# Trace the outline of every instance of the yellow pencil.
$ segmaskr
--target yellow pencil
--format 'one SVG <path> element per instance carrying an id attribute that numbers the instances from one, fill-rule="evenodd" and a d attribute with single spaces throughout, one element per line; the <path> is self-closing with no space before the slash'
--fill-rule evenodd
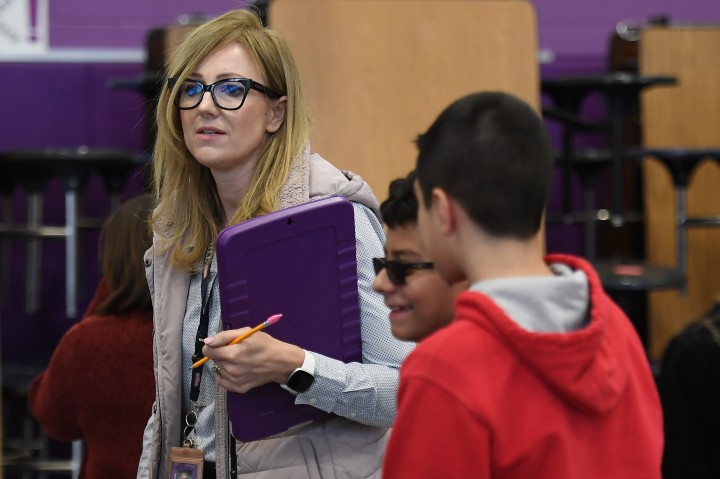
<path id="1" fill-rule="evenodd" d="M 232 340 L 229 344 L 232 345 L 236 344 L 244 340 L 253 334 L 279 321 L 283 314 L 276 314 L 271 316 L 265 321 L 259 324 L 250 330 Z M 210 359 L 207 357 L 203 357 L 203 358 L 194 363 L 191 367 L 191 369 L 201 366 L 206 363 Z"/>

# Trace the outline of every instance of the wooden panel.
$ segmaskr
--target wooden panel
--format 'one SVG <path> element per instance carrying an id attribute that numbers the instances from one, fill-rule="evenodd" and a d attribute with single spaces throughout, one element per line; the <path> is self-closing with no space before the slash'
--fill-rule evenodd
<path id="1" fill-rule="evenodd" d="M 282 34 L 295 54 L 315 119 L 312 148 L 340 168 L 352 170 L 367 179 L 379 198 L 385 198 L 389 181 L 405 174 L 414 167 L 416 157 L 415 138 L 427 129 L 439 113 L 454 100 L 466 94 L 482 90 L 502 90 L 515 94 L 539 109 L 538 65 L 536 60 L 537 34 L 535 11 L 530 2 L 510 0 L 484 1 L 446 0 L 276 0 L 270 6 L 269 19 L 271 26 Z"/>
<path id="2" fill-rule="evenodd" d="M 640 41 L 640 71 L 647 74 L 667 74 L 677 76 L 679 86 L 647 90 L 642 96 L 643 131 L 645 144 L 650 147 L 720 147 L 720 64 L 717 60 L 720 49 L 720 28 L 657 28 L 647 30 Z M 720 228 L 688 228 L 688 290 L 685 296 L 675 291 L 651 293 L 649 304 L 649 315 L 651 342 L 651 355 L 657 359 L 661 356 L 669 340 L 689 322 L 709 310 L 720 287 Z M 676 265 L 676 242 L 674 190 L 669 173 L 656 159 L 646 159 L 643 166 L 646 213 L 647 252 L 650 261 L 667 265 Z M 688 190 L 688 214 L 692 216 L 720 214 L 720 197 L 717 193 L 720 182 L 720 169 L 714 161 L 705 161 L 694 172 Z"/>

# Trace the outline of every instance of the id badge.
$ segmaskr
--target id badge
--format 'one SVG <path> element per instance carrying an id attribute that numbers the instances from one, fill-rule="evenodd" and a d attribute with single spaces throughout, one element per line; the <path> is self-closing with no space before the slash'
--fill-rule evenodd
<path id="1" fill-rule="evenodd" d="M 168 479 L 203 479 L 203 464 L 204 458 L 203 451 L 197 448 L 185 447 L 171 447 L 169 458 L 169 465 L 168 469 L 169 473 Z"/>

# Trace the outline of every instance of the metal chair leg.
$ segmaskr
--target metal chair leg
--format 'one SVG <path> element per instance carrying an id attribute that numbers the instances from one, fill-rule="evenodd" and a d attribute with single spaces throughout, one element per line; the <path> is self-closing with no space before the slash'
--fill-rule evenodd
<path id="1" fill-rule="evenodd" d="M 36 236 L 31 236 L 27 241 L 26 263 L 27 265 L 25 310 L 28 315 L 35 314 L 39 309 L 41 284 L 41 243 L 40 238 Z M 42 223 L 43 194 L 40 190 L 34 191 L 32 190 L 28 192 L 28 216 L 27 225 L 29 230 L 35 230 L 41 227 Z"/>
<path id="2" fill-rule="evenodd" d="M 77 217 L 78 213 L 77 198 L 77 189 L 71 185 L 67 189 L 65 195 L 66 225 L 65 224 L 66 236 L 66 313 L 68 318 L 74 318 L 77 313 L 77 304 L 78 250 L 78 225 Z"/>

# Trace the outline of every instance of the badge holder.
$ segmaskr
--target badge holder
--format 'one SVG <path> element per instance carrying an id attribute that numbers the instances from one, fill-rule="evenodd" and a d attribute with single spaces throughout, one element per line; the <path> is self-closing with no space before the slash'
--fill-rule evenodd
<path id="1" fill-rule="evenodd" d="M 185 447 L 172 447 L 170 451 L 170 456 L 169 479 L 202 479 L 203 475 L 203 453 L 200 449 Z"/>
<path id="2" fill-rule="evenodd" d="M 202 450 L 195 447 L 195 442 L 188 437 L 192 432 L 197 421 L 197 410 L 194 404 L 192 408 L 188 413 L 185 418 L 186 425 L 184 431 L 185 440 L 182 447 L 171 447 L 169 456 L 168 479 L 203 479 L 203 474 L 204 454 Z"/>

